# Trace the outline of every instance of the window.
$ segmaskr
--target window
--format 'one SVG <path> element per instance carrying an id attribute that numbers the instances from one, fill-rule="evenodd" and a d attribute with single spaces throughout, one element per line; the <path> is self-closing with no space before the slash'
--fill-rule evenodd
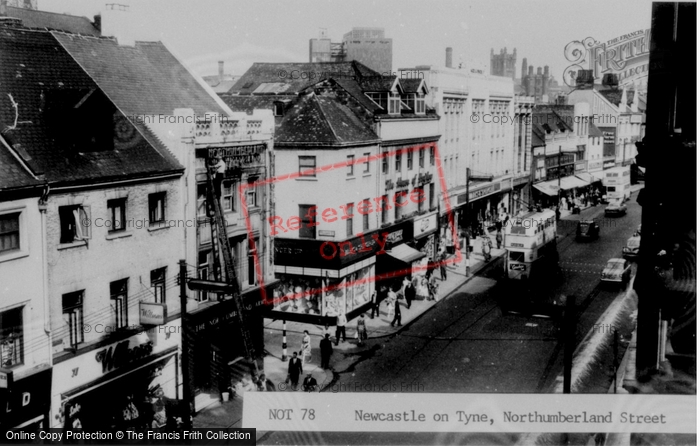
<path id="1" fill-rule="evenodd" d="M 395 204 L 395 220 L 398 221 L 402 216 L 402 210 L 404 203 L 401 197 L 406 198 L 404 194 L 403 196 L 402 194 L 397 192 L 395 196 L 394 202 Z"/>
<path id="2" fill-rule="evenodd" d="M 347 158 L 347 176 L 352 176 L 354 173 L 354 155 L 348 155 Z"/>
<path id="3" fill-rule="evenodd" d="M 389 159 L 388 158 L 388 152 L 387 150 L 383 150 L 382 155 L 382 172 L 383 174 L 387 174 L 389 169 L 388 166 Z"/>
<path id="4" fill-rule="evenodd" d="M 20 212 L 0 215 L 0 254 L 21 249 L 20 248 Z"/>
<path id="5" fill-rule="evenodd" d="M 198 255 L 198 266 L 197 270 L 198 278 L 204 280 L 210 280 L 209 270 L 209 251 L 201 251 Z M 209 300 L 209 294 L 205 291 L 198 291 L 196 299 L 200 302 L 205 302 Z"/>
<path id="6" fill-rule="evenodd" d="M 299 156 L 299 172 L 301 177 L 316 177 L 316 156 Z"/>
<path id="7" fill-rule="evenodd" d="M 365 158 L 365 160 L 363 163 L 363 173 L 369 173 L 370 171 L 370 165 L 369 158 L 371 154 L 369 153 L 364 153 L 363 158 Z"/>
<path id="8" fill-rule="evenodd" d="M 248 186 L 246 189 L 246 204 L 248 208 L 257 207 L 258 205 L 258 199 L 257 187 L 253 185 L 258 178 L 248 178 Z"/>
<path id="9" fill-rule="evenodd" d="M 408 150 L 407 153 L 407 170 L 409 170 L 409 171 L 413 169 L 413 152 L 412 150 Z"/>
<path id="10" fill-rule="evenodd" d="M 370 214 L 365 211 L 371 209 L 371 203 L 369 198 L 366 199 L 362 201 L 361 213 L 364 212 L 362 215 L 362 227 L 365 232 L 369 230 L 369 215 Z"/>
<path id="11" fill-rule="evenodd" d="M 235 193 L 236 188 L 235 185 L 236 183 L 233 181 L 223 181 L 222 201 L 223 211 L 226 212 L 236 212 Z"/>
<path id="12" fill-rule="evenodd" d="M 391 114 L 399 114 L 400 112 L 400 98 L 398 94 L 396 93 L 391 93 L 389 99 L 389 109 L 388 113 Z"/>
<path id="13" fill-rule="evenodd" d="M 62 295 L 62 304 L 64 320 L 68 326 L 69 334 L 69 342 L 71 348 L 76 348 L 78 344 L 84 342 L 83 317 L 83 304 L 84 290 Z"/>
<path id="14" fill-rule="evenodd" d="M 347 237 L 351 237 L 353 234 L 353 219 L 354 215 L 353 214 L 354 204 L 352 203 L 348 203 L 346 207 L 346 212 L 347 216 L 343 217 L 346 221 L 346 233 Z"/>
<path id="15" fill-rule="evenodd" d="M 418 211 L 419 213 L 423 211 L 424 209 L 424 201 L 425 203 L 424 194 L 424 188 L 422 187 L 418 187 L 414 189 L 414 196 L 419 197 L 424 197 L 418 201 L 417 205 Z"/>
<path id="16" fill-rule="evenodd" d="M 381 197 L 381 223 L 385 225 L 388 221 L 388 212 L 389 208 L 388 201 L 388 195 L 385 195 Z"/>
<path id="17" fill-rule="evenodd" d="M 253 247 L 250 247 L 248 254 L 248 281 L 249 285 L 257 285 L 257 274 L 255 264 L 255 258 L 258 247 L 258 240 L 257 237 L 254 241 Z"/>
<path id="18" fill-rule="evenodd" d="M 429 205 L 430 209 L 433 209 L 435 205 L 435 184 L 430 182 L 429 187 Z"/>
<path id="19" fill-rule="evenodd" d="M 283 116 L 284 112 L 284 103 L 280 101 L 276 101 L 275 103 L 274 101 L 274 116 L 279 117 L 279 116 Z"/>
<path id="20" fill-rule="evenodd" d="M 113 200 L 108 200 L 107 204 L 108 208 L 109 215 L 108 217 L 110 222 L 108 231 L 110 232 L 121 231 L 125 230 L 126 225 L 125 214 L 126 203 L 126 199 L 115 199 Z"/>
<path id="21" fill-rule="evenodd" d="M 400 173 L 401 171 L 401 152 L 399 149 L 396 153 L 395 165 L 395 169 L 397 173 Z"/>
<path id="22" fill-rule="evenodd" d="M 151 225 L 158 222 L 163 222 L 165 219 L 165 205 L 166 193 L 164 192 L 159 193 L 149 194 L 148 201 L 149 199 L 149 221 Z"/>
<path id="23" fill-rule="evenodd" d="M 198 183 L 197 186 L 197 217 L 206 217 L 207 213 L 207 187 L 205 183 Z"/>
<path id="24" fill-rule="evenodd" d="M 435 148 L 436 147 L 432 146 L 430 148 L 430 165 L 433 166 L 435 165 Z"/>
<path id="25" fill-rule="evenodd" d="M 88 238 L 88 234 L 89 222 L 87 214 L 82 206 L 61 206 L 59 209 L 59 213 L 61 232 L 60 243 L 72 243 L 76 241 L 84 240 Z"/>
<path id="26" fill-rule="evenodd" d="M 8 368 L 23 364 L 23 324 L 22 317 L 23 307 L 8 310 L 0 313 L 0 366 Z"/>
<path id="27" fill-rule="evenodd" d="M 299 217 L 301 220 L 301 226 L 299 232 L 299 238 L 310 238 L 315 239 L 316 235 L 316 205 L 299 205 Z"/>
<path id="28" fill-rule="evenodd" d="M 128 279 L 123 279 L 110 283 L 110 298 L 112 302 L 112 306 L 114 317 L 114 329 L 126 328 L 128 324 Z"/>
<path id="29" fill-rule="evenodd" d="M 151 271 L 150 276 L 152 291 L 154 295 L 156 303 L 166 303 L 166 290 L 165 285 L 166 271 L 166 267 L 161 268 L 157 269 Z"/>
<path id="30" fill-rule="evenodd" d="M 423 94 L 421 93 L 420 93 L 416 95 L 415 104 L 415 113 L 418 114 L 424 114 L 425 112 L 425 99 Z"/>
<path id="31" fill-rule="evenodd" d="M 387 110 L 387 100 L 388 94 L 386 93 L 366 93 L 367 96 L 374 102 L 385 110 Z"/>
<path id="32" fill-rule="evenodd" d="M 425 166 L 425 152 L 424 148 L 421 148 L 419 151 L 419 168 L 424 168 Z"/>

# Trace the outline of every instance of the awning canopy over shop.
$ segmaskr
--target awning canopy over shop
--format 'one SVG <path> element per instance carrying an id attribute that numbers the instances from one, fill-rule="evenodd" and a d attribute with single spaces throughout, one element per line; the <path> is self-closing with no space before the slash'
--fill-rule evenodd
<path id="1" fill-rule="evenodd" d="M 590 184 L 574 176 L 561 177 L 561 188 L 564 190 L 568 190 L 580 187 L 584 187 Z"/>
<path id="2" fill-rule="evenodd" d="M 557 185 L 557 180 L 553 181 L 544 181 L 539 183 L 535 183 L 534 186 L 536 189 L 546 194 L 551 196 L 555 196 L 558 194 L 559 188 Z"/>
<path id="3" fill-rule="evenodd" d="M 595 182 L 600 181 L 600 179 L 595 177 L 589 173 L 583 172 L 581 173 L 576 173 L 575 177 L 577 177 L 588 184 L 591 184 Z"/>
<path id="4" fill-rule="evenodd" d="M 605 171 L 601 170 L 602 171 L 591 172 L 590 175 L 591 175 L 597 180 L 602 180 L 605 176 Z"/>
<path id="5" fill-rule="evenodd" d="M 413 261 L 423 258 L 426 254 L 411 247 L 405 244 L 401 244 L 385 252 L 392 257 L 402 262 L 406 263 L 410 265 Z"/>
<path id="6" fill-rule="evenodd" d="M 560 188 L 560 184 L 563 191 L 586 186 L 590 184 L 574 176 L 567 176 L 560 179 L 540 182 L 533 185 L 535 188 L 544 193 L 551 196 L 556 196 Z"/>

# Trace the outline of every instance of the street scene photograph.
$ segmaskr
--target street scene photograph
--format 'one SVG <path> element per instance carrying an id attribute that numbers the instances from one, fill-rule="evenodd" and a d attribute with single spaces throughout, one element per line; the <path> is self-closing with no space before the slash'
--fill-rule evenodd
<path id="1" fill-rule="evenodd" d="M 637 1 L 499 1 L 179 0 L 0 0 L 0 444 L 159 444 L 374 445 L 407 444 L 632 446 L 696 445 L 697 13 L 696 3 Z"/>

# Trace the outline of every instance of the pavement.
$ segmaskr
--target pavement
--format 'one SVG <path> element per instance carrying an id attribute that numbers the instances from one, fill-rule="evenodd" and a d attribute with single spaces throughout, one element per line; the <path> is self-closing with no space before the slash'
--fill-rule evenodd
<path id="1" fill-rule="evenodd" d="M 330 369 L 326 370 L 321 368 L 319 343 L 325 331 L 325 327 L 316 325 L 293 322 L 286 322 L 286 328 L 281 320 L 265 319 L 264 326 L 264 338 L 266 353 L 264 360 L 264 373 L 278 391 L 295 391 L 285 382 L 287 375 L 288 357 L 282 361 L 283 351 L 282 337 L 285 327 L 289 355 L 300 348 L 304 330 L 308 330 L 312 340 L 311 356 L 303 366 L 304 374 L 311 372 L 322 391 L 330 387 L 337 373 L 348 368 L 357 356 L 370 349 L 369 343 L 359 344 L 355 338 L 357 318 L 349 321 L 346 327 L 347 340 L 333 346 L 333 354 L 330 361 Z M 436 301 L 414 300 L 408 309 L 405 300 L 401 302 L 402 326 L 391 326 L 387 305 L 380 304 L 380 314 L 372 319 L 368 310 L 365 314 L 366 326 L 369 340 L 392 336 L 400 332 L 456 290 L 474 277 L 479 271 L 505 254 L 505 248 L 496 248 L 495 232 L 490 232 L 493 244 L 491 260 L 486 262 L 478 247 L 469 255 L 470 276 L 466 276 L 466 248 L 462 247 L 462 261 L 447 265 L 447 279 L 438 281 L 439 286 Z M 245 393 L 225 402 L 213 400 L 211 404 L 197 413 L 193 421 L 193 426 L 199 428 L 232 428 L 241 427 L 243 402 Z M 335 342 L 335 327 L 330 327 L 331 339 Z M 439 277 L 439 269 L 434 272 Z"/>

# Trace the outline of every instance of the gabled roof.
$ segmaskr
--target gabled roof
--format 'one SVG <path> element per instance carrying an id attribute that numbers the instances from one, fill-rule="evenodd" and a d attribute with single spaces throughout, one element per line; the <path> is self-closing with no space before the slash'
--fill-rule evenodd
<path id="1" fill-rule="evenodd" d="M 263 83 L 288 85 L 284 92 L 291 94 L 297 93 L 314 84 L 330 77 L 350 79 L 367 76 L 376 76 L 380 74 L 356 61 L 346 62 L 300 63 L 254 63 L 241 77 L 229 91 L 229 93 L 248 94 L 255 92 Z"/>
<path id="2" fill-rule="evenodd" d="M 399 81 L 400 84 L 405 93 L 427 93 L 427 86 L 423 78 L 400 78 Z"/>
<path id="3" fill-rule="evenodd" d="M 601 137 L 603 136 L 603 132 L 592 122 L 594 120 L 590 120 L 589 122 L 589 126 L 588 133 L 589 137 Z"/>
<path id="4" fill-rule="evenodd" d="M 571 125 L 574 121 L 573 106 L 538 105 L 533 108 L 532 126 L 533 134 L 537 136 L 545 142 L 546 134 L 551 133 L 564 132 L 574 130 Z"/>
<path id="5" fill-rule="evenodd" d="M 366 96 L 356 81 L 352 79 L 338 78 L 333 78 L 332 80 L 369 111 L 373 113 L 382 110 L 382 108 Z"/>
<path id="6" fill-rule="evenodd" d="M 397 76 L 373 76 L 369 77 L 364 77 L 357 80 L 363 92 L 391 92 L 397 87 L 398 83 Z"/>
<path id="7" fill-rule="evenodd" d="M 172 115 L 175 108 L 192 108 L 197 116 L 203 115 L 208 112 L 224 115 L 228 114 L 213 97 L 161 42 L 136 42 L 134 46 L 120 46 L 114 38 L 104 38 L 84 37 L 54 32 L 53 34 L 58 41 L 117 106 L 127 115 L 152 115 L 157 114 Z"/>
<path id="8" fill-rule="evenodd" d="M 36 28 L 46 30 L 55 30 L 84 35 L 99 36 L 101 35 L 100 31 L 88 18 L 31 9 L 7 6 L 7 16 L 21 19 L 24 27 L 31 28 Z"/>
<path id="9" fill-rule="evenodd" d="M 27 154 L 26 163 L 36 176 L 43 174 L 47 182 L 54 184 L 91 184 L 119 179 L 139 178 L 182 172 L 183 168 L 160 142 L 142 125 L 125 116 L 105 94 L 100 87 L 74 60 L 50 32 L 5 27 L 0 29 L 0 130 L 8 144 L 15 152 Z M 107 144 L 90 143 L 95 123 L 100 125 L 101 136 Z M 95 48 L 95 57 L 109 57 Z"/>
<path id="10" fill-rule="evenodd" d="M 602 95 L 609 102 L 615 106 L 619 106 L 622 96 L 622 89 L 615 89 L 617 90 L 609 89 L 602 90 L 598 90 L 598 93 Z M 633 91 L 628 90 L 627 95 L 627 104 L 625 105 L 631 106 L 633 101 Z"/>
<path id="11" fill-rule="evenodd" d="M 2 135 L 0 135 L 0 193 L 4 190 L 36 186 L 43 182 L 33 176 L 28 169 L 24 167 L 15 154 L 11 153 L 2 140 Z"/>

